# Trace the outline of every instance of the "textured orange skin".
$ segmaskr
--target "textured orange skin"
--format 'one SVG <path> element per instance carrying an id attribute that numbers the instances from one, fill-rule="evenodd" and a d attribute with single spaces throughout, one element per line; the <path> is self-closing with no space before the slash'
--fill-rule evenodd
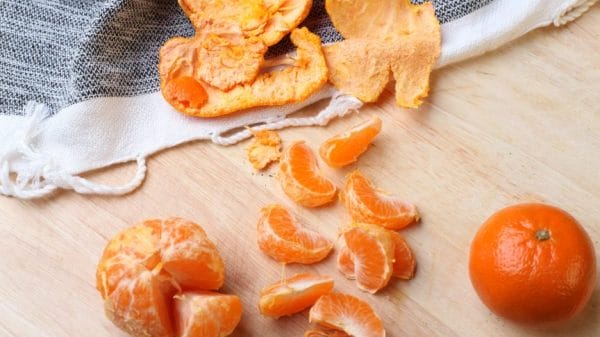
<path id="1" fill-rule="evenodd" d="M 301 227 L 291 213 L 284 207 L 278 204 L 266 205 L 261 210 L 261 216 L 257 224 L 257 242 L 261 251 L 272 258 L 281 263 L 291 263 L 312 264 L 320 261 L 327 257 L 333 247 L 333 243 L 320 234 L 309 229 Z"/>
<path id="2" fill-rule="evenodd" d="M 472 242 L 469 267 L 472 284 L 483 302 L 496 314 L 514 321 L 527 324 L 541 324 L 565 320 L 571 318 L 581 311 L 590 298 L 596 282 L 596 260 L 592 243 L 588 235 L 575 219 L 567 213 L 555 207 L 542 204 L 520 204 L 505 208 L 492 215 L 481 227 Z M 544 229 L 548 230 L 550 237 L 546 240 L 537 239 L 535 234 Z"/>
<path id="3" fill-rule="evenodd" d="M 172 80 L 165 85 L 163 89 L 163 94 L 177 109 L 198 108 L 202 107 L 208 99 L 207 93 L 203 86 L 192 77 L 188 76 L 184 76 Z"/>

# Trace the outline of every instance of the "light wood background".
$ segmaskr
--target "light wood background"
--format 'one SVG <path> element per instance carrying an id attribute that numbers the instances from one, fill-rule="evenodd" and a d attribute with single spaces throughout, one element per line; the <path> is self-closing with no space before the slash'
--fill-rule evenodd
<path id="1" fill-rule="evenodd" d="M 470 240 L 480 224 L 494 211 L 506 205 L 526 201 L 543 201 L 558 205 L 574 215 L 589 232 L 600 254 L 600 8 L 596 7 L 580 19 L 562 28 L 546 28 L 532 33 L 495 52 L 434 72 L 432 95 L 419 111 L 402 110 L 393 105 L 393 94 L 389 89 L 378 104 L 367 106 L 357 115 L 333 122 L 327 128 L 299 128 L 280 132 L 285 142 L 305 138 L 315 149 L 324 139 L 375 113 L 384 120 L 383 132 L 357 165 L 338 172 L 324 167 L 327 174 L 341 184 L 344 174 L 359 166 L 377 185 L 413 201 L 424 215 L 422 223 L 403 232 L 414 249 L 418 262 L 417 278 L 409 282 L 392 282 L 385 291 L 373 296 L 362 293 L 336 271 L 334 256 L 314 266 L 289 266 L 286 272 L 311 271 L 335 276 L 337 290 L 348 292 L 368 301 L 382 317 L 389 336 L 474 336 L 600 336 L 600 287 L 596 288 L 591 302 L 577 319 L 558 327 L 538 329 L 517 326 L 494 316 L 481 304 L 470 284 L 467 265 Z M 284 196 L 271 172 L 255 174 L 244 157 L 245 144 L 225 148 L 201 141 L 163 152 L 150 159 L 148 179 L 140 190 L 123 198 L 84 197 L 65 191 L 45 200 L 28 201 L 0 198 L 0 336 L 123 336 L 104 316 L 102 303 L 94 282 L 95 266 L 107 241 L 120 230 L 145 218 L 179 216 L 197 220 L 217 244 L 228 268 L 224 291 L 241 295 L 246 311 L 234 336 L 301 336 L 309 326 L 306 313 L 278 320 L 262 318 L 256 308 L 258 290 L 280 277 L 281 266 L 260 253 L 255 242 L 255 225 L 261 205 L 278 201 L 291 207 L 305 224 L 334 239 L 338 227 L 349 220 L 340 205 L 310 211 L 294 205 Z M 99 181 L 116 183 L 127 180 L 134 168 L 123 166 L 90 175 Z"/>

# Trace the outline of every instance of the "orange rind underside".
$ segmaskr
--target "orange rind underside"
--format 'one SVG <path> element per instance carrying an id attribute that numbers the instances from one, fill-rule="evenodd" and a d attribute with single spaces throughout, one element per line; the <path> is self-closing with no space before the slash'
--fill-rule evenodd
<path id="1" fill-rule="evenodd" d="M 382 0 L 366 1 L 326 0 L 326 9 L 336 29 L 344 36 L 346 40 L 325 46 L 325 54 L 330 72 L 330 81 L 341 91 L 355 96 L 365 102 L 375 102 L 386 87 L 391 73 L 395 80 L 396 103 L 400 106 L 410 108 L 417 108 L 429 91 L 429 76 L 441 51 L 441 36 L 439 22 L 436 18 L 433 6 L 430 2 L 419 5 L 412 5 L 409 0 Z"/>
<path id="2" fill-rule="evenodd" d="M 254 107 L 280 105 L 302 101 L 316 91 L 327 81 L 328 71 L 319 38 L 305 29 L 295 29 L 308 14 L 312 5 L 312 0 L 222 0 L 218 1 L 200 0 L 179 0 L 180 5 L 196 29 L 196 35 L 190 38 L 176 37 L 169 40 L 161 47 L 159 54 L 159 71 L 163 96 L 176 110 L 189 115 L 199 117 L 215 117 Z M 292 65 L 285 58 L 266 64 L 264 58 L 268 46 L 275 44 L 291 31 L 291 41 L 298 47 Z"/>
<path id="3" fill-rule="evenodd" d="M 210 241 L 201 227 L 192 222 L 177 218 L 163 220 L 150 220 L 124 230 L 110 241 L 105 250 L 97 268 L 97 288 L 105 302 L 105 312 L 112 322 L 125 331 L 133 335 L 171 336 L 173 329 L 170 313 L 170 299 L 177 292 L 183 290 L 215 290 L 221 287 L 224 281 L 224 267 L 223 262 L 214 244 Z"/>
<path id="4" fill-rule="evenodd" d="M 299 225 L 287 209 L 280 205 L 275 204 L 264 207 L 261 211 L 261 216 L 257 225 L 257 239 L 259 247 L 263 252 L 280 263 L 294 263 L 311 264 L 323 260 L 330 252 L 333 247 L 333 243 L 317 232 L 310 230 Z"/>
<path id="5" fill-rule="evenodd" d="M 366 177 L 359 171 L 355 170 L 346 177 L 346 182 L 343 190 L 340 194 L 340 198 L 354 221 L 375 224 L 382 226 L 386 228 L 395 230 L 403 228 L 419 220 L 419 214 L 415 206 L 396 197 L 390 196 L 378 191 Z"/>
<path id="6" fill-rule="evenodd" d="M 211 292 L 185 292 L 174 297 L 175 302 L 174 307 L 176 319 L 175 329 L 177 337 L 222 337 L 230 335 L 234 330 L 240 321 L 242 314 L 242 305 L 239 297 L 232 295 L 228 295 Z"/>
<path id="7" fill-rule="evenodd" d="M 310 307 L 323 295 L 332 291 L 334 284 L 332 277 L 306 273 L 302 273 L 268 286 L 261 290 L 259 302 L 259 309 L 262 315 L 274 318 L 291 315 L 302 311 Z"/>
<path id="8" fill-rule="evenodd" d="M 281 156 L 281 140 L 276 131 L 263 130 L 261 131 L 252 131 L 254 136 L 246 150 L 248 159 L 252 165 L 257 170 L 261 170 L 268 166 L 271 162 L 278 161 Z"/>
<path id="9" fill-rule="evenodd" d="M 267 46 L 274 45 L 305 19 L 312 7 L 312 0 L 222 0 L 218 1 L 208 0 L 179 0 L 180 5 L 195 27 L 200 31 L 206 21 L 225 22 L 232 22 L 238 24 L 245 36 L 259 37 Z"/>
<path id="10" fill-rule="evenodd" d="M 330 167 L 342 167 L 350 164 L 356 161 L 360 155 L 366 151 L 373 140 L 379 134 L 382 124 L 381 118 L 374 116 L 366 120 L 343 133 L 327 139 L 320 147 L 320 156 Z"/>
<path id="11" fill-rule="evenodd" d="M 386 333 L 382 321 L 373 310 L 369 304 L 353 296 L 340 293 L 331 293 L 323 296 L 319 299 L 311 309 L 309 313 L 309 321 L 315 323 L 319 324 L 326 328 L 333 329 L 341 331 L 350 336 L 361 337 L 385 337 Z"/>
<path id="12" fill-rule="evenodd" d="M 303 141 L 299 141 L 292 144 L 285 150 L 280 161 L 278 175 L 283 190 L 290 199 L 306 207 L 317 207 L 332 202 L 335 198 L 337 188 L 332 181 L 325 177 L 318 168 L 317 159 L 310 149 Z"/>
<path id="13" fill-rule="evenodd" d="M 314 330 L 310 330 L 305 333 L 303 337 L 350 337 L 349 335 L 341 331 L 333 330 L 326 331 Z"/>
<path id="14" fill-rule="evenodd" d="M 215 117 L 254 107 L 280 105 L 302 101 L 307 98 L 326 83 L 328 76 L 328 71 L 319 37 L 305 28 L 293 30 L 290 37 L 297 49 L 292 64 L 283 64 L 279 67 L 266 69 L 258 74 L 251 82 L 239 83 L 225 91 L 206 83 L 200 75 L 200 68 L 203 62 L 197 55 L 198 48 L 202 49 L 204 40 L 200 35 L 190 39 L 176 38 L 167 41 L 160 51 L 160 63 L 159 68 L 162 92 L 168 102 L 179 111 L 192 116 L 201 117 Z M 197 92 L 204 88 L 206 99 L 198 104 L 190 104 L 189 100 L 179 100 L 178 96 L 170 95 L 173 90 L 167 91 L 171 81 L 181 76 L 192 77 L 196 83 L 194 88 Z M 252 66 L 251 71 L 241 73 L 240 79 L 246 79 L 255 73 L 258 52 L 248 59 Z M 216 71 L 212 79 L 220 80 L 218 68 L 216 64 L 211 71 Z M 239 63 L 231 61 L 235 66 Z M 247 71 L 247 66 L 241 69 Z M 235 67 L 233 72 L 239 72 Z"/>
<path id="15" fill-rule="evenodd" d="M 409 280 L 414 277 L 416 262 L 414 256 L 410 247 L 403 237 L 398 232 L 389 231 L 394 245 L 394 258 L 392 276 L 404 280 Z M 355 267 L 352 253 L 346 246 L 343 241 L 338 253 L 337 266 L 339 271 L 348 279 L 355 279 Z"/>
<path id="16" fill-rule="evenodd" d="M 353 267 L 353 273 L 350 273 L 350 268 L 345 260 L 340 270 L 345 276 L 349 275 L 356 280 L 357 287 L 362 290 L 373 294 L 387 285 L 393 273 L 394 255 L 394 242 L 389 231 L 375 225 L 367 224 L 355 223 L 343 232 L 342 236 L 343 242 L 342 249 L 350 260 Z"/>

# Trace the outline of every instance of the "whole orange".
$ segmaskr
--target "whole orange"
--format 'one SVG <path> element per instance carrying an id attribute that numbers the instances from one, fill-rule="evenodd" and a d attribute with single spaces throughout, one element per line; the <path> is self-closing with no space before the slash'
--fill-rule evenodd
<path id="1" fill-rule="evenodd" d="M 487 307 L 500 316 L 522 323 L 538 324 L 565 320 L 574 316 L 581 311 L 590 298 L 596 282 L 596 263 L 594 250 L 591 240 L 585 231 L 573 217 L 561 209 L 548 205 L 531 203 L 514 205 L 503 209 L 492 215 L 480 228 L 471 245 L 469 270 L 472 283 L 478 295 Z"/>

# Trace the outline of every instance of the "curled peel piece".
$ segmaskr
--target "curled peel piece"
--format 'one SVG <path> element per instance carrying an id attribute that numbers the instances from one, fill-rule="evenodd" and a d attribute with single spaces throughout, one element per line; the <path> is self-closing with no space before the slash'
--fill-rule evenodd
<path id="1" fill-rule="evenodd" d="M 214 34 L 211 34 L 203 41 L 202 46 L 198 52 L 201 60 L 198 70 L 198 76 L 204 81 L 213 86 L 222 90 L 228 90 L 236 85 L 249 82 L 256 78 L 259 72 L 264 59 L 264 55 L 267 49 L 260 39 L 254 37 L 246 39 L 239 35 L 237 39 L 228 38 Z"/>
<path id="2" fill-rule="evenodd" d="M 269 18 L 269 14 L 263 0 L 221 0 L 217 1 L 211 0 L 179 0 L 179 4 L 197 30 L 203 29 L 204 21 L 209 20 L 220 22 L 230 22 L 238 25 L 246 36 L 255 36 L 263 32 Z"/>
<path id="3" fill-rule="evenodd" d="M 271 14 L 262 34 L 259 37 L 263 40 L 266 45 L 270 46 L 275 44 L 278 42 L 293 29 L 297 27 L 306 17 L 309 13 L 312 6 L 312 0 L 265 0 L 264 2 Z"/>
<path id="4" fill-rule="evenodd" d="M 394 1 L 390 0 L 365 1 L 361 2 L 344 0 L 327 0 L 326 7 L 335 27 L 348 39 L 325 47 L 327 63 L 331 73 L 330 80 L 341 91 L 355 96 L 365 102 L 375 102 L 384 89 L 392 73 L 396 83 L 396 101 L 399 106 L 411 108 L 418 107 L 429 92 L 429 76 L 440 53 L 441 43 L 440 27 L 431 4 L 413 5 L 407 0 Z"/>
<path id="5" fill-rule="evenodd" d="M 328 71 L 321 46 L 320 38 L 305 28 L 292 30 L 291 40 L 297 47 L 294 63 L 281 69 L 269 70 L 258 75 L 254 82 L 235 86 L 230 91 L 222 91 L 216 88 L 206 85 L 204 87 L 208 95 L 208 101 L 200 108 L 188 108 L 181 111 L 186 114 L 199 117 L 215 117 L 258 106 L 274 106 L 301 101 L 307 98 L 326 83 L 328 76 Z"/>
<path id="6" fill-rule="evenodd" d="M 238 84 L 250 82 L 255 79 L 261 68 L 267 48 L 261 40 L 255 37 L 245 39 L 238 25 L 223 23 L 213 24 L 205 21 L 204 29 L 192 38 L 177 37 L 167 41 L 160 50 L 160 58 L 159 71 L 164 84 L 170 80 L 183 76 L 193 77 L 196 81 L 202 81 L 222 90 L 228 90 Z"/>
<path id="7" fill-rule="evenodd" d="M 179 0 L 180 5 L 195 27 L 199 30 L 203 29 L 204 21 L 209 20 L 219 22 L 230 22 L 238 24 L 246 37 L 258 37 L 268 46 L 274 45 L 304 20 L 308 14 L 312 5 L 312 0 L 222 0 L 218 1 L 210 0 Z"/>

